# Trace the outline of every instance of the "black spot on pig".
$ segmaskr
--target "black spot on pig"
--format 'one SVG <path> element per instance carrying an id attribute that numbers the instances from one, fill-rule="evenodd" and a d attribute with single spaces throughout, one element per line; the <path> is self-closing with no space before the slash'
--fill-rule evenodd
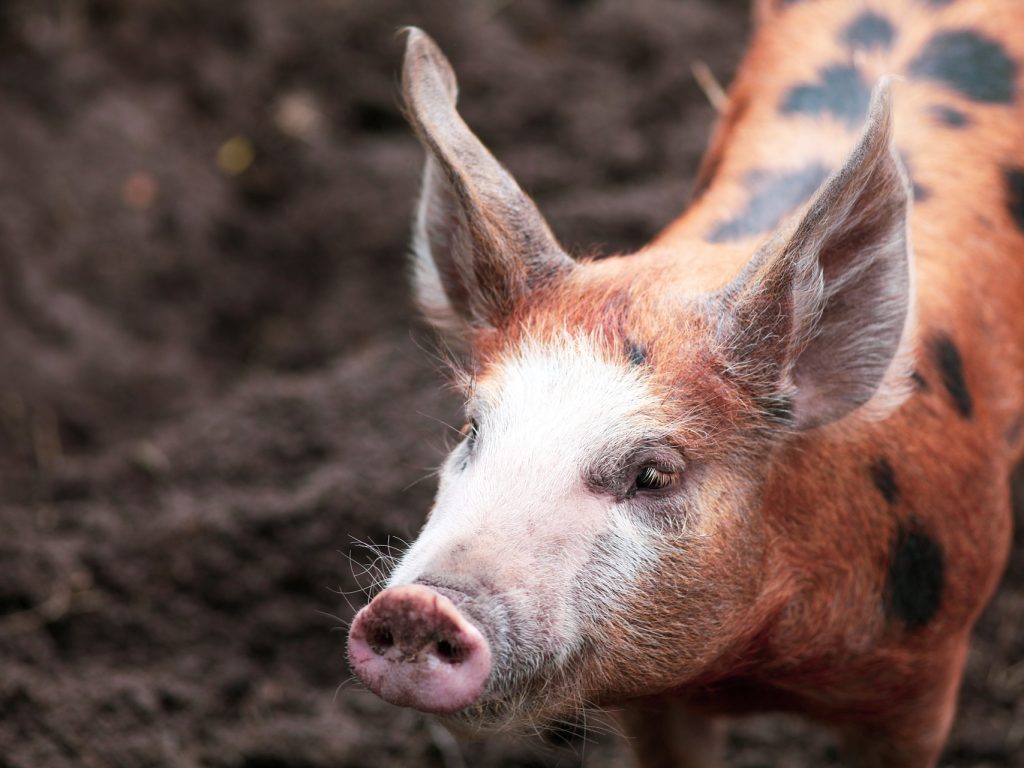
<path id="1" fill-rule="evenodd" d="M 645 347 L 633 340 L 627 340 L 626 347 L 626 355 L 631 365 L 638 366 L 644 365 L 647 361 L 648 357 L 648 353 Z"/>
<path id="2" fill-rule="evenodd" d="M 1008 210 L 1017 228 L 1024 232 L 1024 169 L 1018 168 L 1004 169 L 1004 176 L 1006 187 Z"/>
<path id="3" fill-rule="evenodd" d="M 894 470 L 886 458 L 880 458 L 870 466 L 871 475 L 875 486 L 880 492 L 885 500 L 890 504 L 894 504 L 899 498 L 899 489 L 896 482 Z"/>
<path id="4" fill-rule="evenodd" d="M 944 125 L 953 128 L 962 128 L 970 124 L 970 119 L 968 115 L 962 111 L 952 107 L 944 105 L 933 105 L 927 110 L 935 120 Z"/>
<path id="5" fill-rule="evenodd" d="M 938 367 L 942 382 L 953 401 L 954 406 L 963 417 L 970 419 L 973 415 L 973 401 L 966 384 L 963 367 L 963 361 L 958 349 L 950 337 L 944 334 L 940 334 L 932 341 L 932 353 Z"/>
<path id="6" fill-rule="evenodd" d="M 955 0 L 923 0 L 924 4 L 934 7 L 943 7 L 951 4 Z"/>
<path id="7" fill-rule="evenodd" d="M 830 170 L 819 162 L 791 171 L 771 171 L 762 169 L 748 170 L 743 179 L 749 190 L 749 196 L 744 208 L 732 217 L 718 221 L 706 237 L 711 242 L 724 242 L 764 233 L 775 227 L 789 214 L 808 200 L 828 176 Z"/>
<path id="8" fill-rule="evenodd" d="M 893 25 L 885 16 L 870 10 L 866 10 L 858 16 L 842 30 L 842 40 L 852 48 L 865 49 L 888 49 L 892 45 L 896 31 Z"/>
<path id="9" fill-rule="evenodd" d="M 1009 55 L 1001 43 L 970 29 L 957 29 L 939 32 L 930 39 L 916 58 L 909 63 L 908 72 L 913 77 L 931 80 L 944 84 L 969 99 L 984 103 L 1007 104 L 1012 102 L 1015 95 L 1017 64 Z"/>
<path id="10" fill-rule="evenodd" d="M 904 528 L 898 532 L 892 544 L 886 590 L 885 606 L 888 617 L 901 621 L 909 631 L 919 629 L 928 624 L 940 609 L 944 589 L 945 569 L 943 552 L 939 544 L 925 532 L 916 528 Z"/>
<path id="11" fill-rule="evenodd" d="M 928 391 L 930 387 L 927 381 L 919 371 L 915 370 L 911 373 L 910 377 L 915 387 L 919 391 Z"/>
<path id="12" fill-rule="evenodd" d="M 865 117 L 870 98 L 870 88 L 856 67 L 848 65 L 830 65 L 820 71 L 819 81 L 815 83 L 802 83 L 793 87 L 786 93 L 780 109 L 784 114 L 831 115 L 850 127 L 858 127 Z"/>

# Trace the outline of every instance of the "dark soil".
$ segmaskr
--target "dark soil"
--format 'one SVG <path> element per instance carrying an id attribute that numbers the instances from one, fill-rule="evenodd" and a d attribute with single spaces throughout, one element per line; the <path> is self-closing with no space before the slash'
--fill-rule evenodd
<path id="1" fill-rule="evenodd" d="M 698 58 L 728 82 L 749 29 L 746 0 L 559 0 L 4 0 L 0 5 L 0 767 L 201 766 L 212 768 L 624 765 L 627 747 L 596 727 L 586 741 L 572 735 L 459 744 L 425 718 L 384 704 L 347 680 L 342 626 L 358 603 L 373 577 L 360 566 L 372 559 L 353 542 L 411 539 L 433 494 L 429 471 L 443 453 L 446 421 L 457 420 L 457 403 L 441 390 L 424 332 L 413 322 L 404 269 L 408 227 L 422 156 L 397 108 L 398 26 L 420 24 L 438 39 L 460 72 L 465 116 L 542 205 L 561 239 L 575 251 L 636 248 L 684 206 L 713 114 L 689 72 Z M 1024 766 L 1024 542 L 1018 539 L 1015 563 L 979 628 L 955 730 L 944 763 L 951 766 Z M 828 736 L 786 718 L 758 718 L 737 726 L 729 748 L 736 767 L 836 765 Z"/>

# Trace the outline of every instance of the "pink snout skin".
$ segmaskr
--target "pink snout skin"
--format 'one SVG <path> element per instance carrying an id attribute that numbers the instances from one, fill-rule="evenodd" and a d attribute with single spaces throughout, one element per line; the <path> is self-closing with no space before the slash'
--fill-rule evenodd
<path id="1" fill-rule="evenodd" d="M 491 652 L 487 641 L 478 629 L 469 622 L 449 599 L 427 586 L 413 584 L 387 588 L 356 615 L 349 633 L 348 650 L 352 668 L 369 689 L 390 703 L 436 714 L 451 714 L 475 703 L 482 693 L 491 670 Z"/>

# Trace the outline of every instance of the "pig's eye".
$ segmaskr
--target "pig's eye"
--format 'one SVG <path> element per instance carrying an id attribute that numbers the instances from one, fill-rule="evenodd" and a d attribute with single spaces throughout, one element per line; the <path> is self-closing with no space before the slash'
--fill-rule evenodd
<path id="1" fill-rule="evenodd" d="M 646 465 L 640 468 L 631 492 L 646 492 L 663 490 L 675 484 L 677 480 L 677 472 L 653 465 Z"/>
<path id="2" fill-rule="evenodd" d="M 479 427 L 478 423 L 474 418 L 470 418 L 460 431 L 461 434 L 466 441 L 467 447 L 471 449 L 474 447 L 479 435 Z"/>

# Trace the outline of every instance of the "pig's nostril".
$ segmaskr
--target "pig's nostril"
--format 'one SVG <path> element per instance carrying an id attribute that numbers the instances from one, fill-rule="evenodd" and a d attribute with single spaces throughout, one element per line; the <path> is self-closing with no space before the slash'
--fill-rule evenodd
<path id="1" fill-rule="evenodd" d="M 368 640 L 371 647 L 377 655 L 382 655 L 388 651 L 394 644 L 394 639 L 390 630 L 386 627 L 380 627 L 372 633 Z"/>
<path id="2" fill-rule="evenodd" d="M 457 663 L 463 660 L 465 654 L 465 650 L 459 647 L 455 646 L 447 640 L 439 640 L 436 645 L 437 654 L 440 659 L 448 663 Z"/>

